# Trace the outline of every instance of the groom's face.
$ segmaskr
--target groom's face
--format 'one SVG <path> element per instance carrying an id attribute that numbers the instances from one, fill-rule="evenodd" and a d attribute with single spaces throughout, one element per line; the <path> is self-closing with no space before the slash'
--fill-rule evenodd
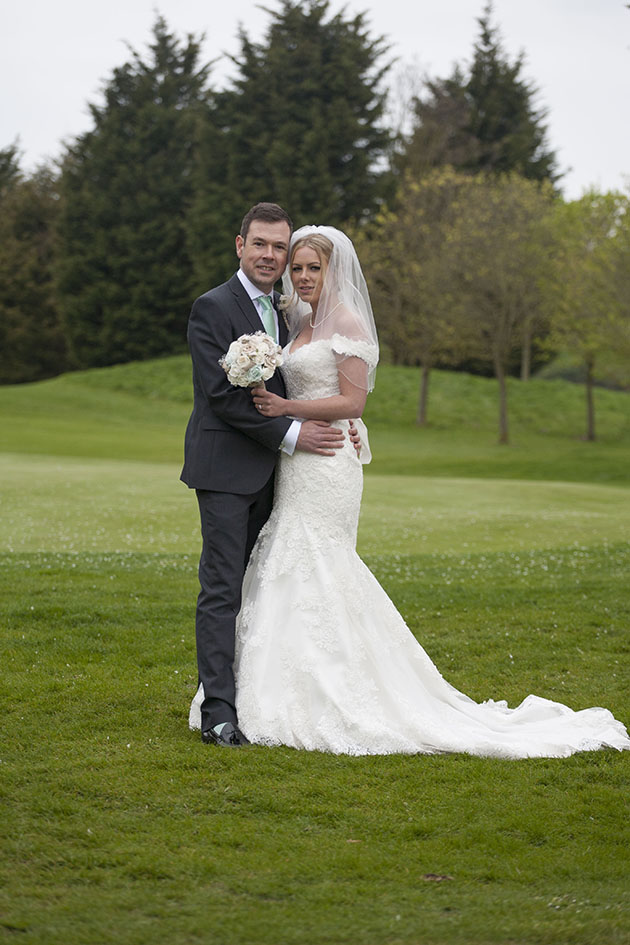
<path id="1" fill-rule="evenodd" d="M 254 285 L 264 292 L 268 294 L 282 274 L 286 265 L 291 230 L 285 221 L 269 222 L 255 220 L 250 224 L 245 240 L 240 235 L 236 237 L 236 251 L 240 261 L 240 267 Z"/>

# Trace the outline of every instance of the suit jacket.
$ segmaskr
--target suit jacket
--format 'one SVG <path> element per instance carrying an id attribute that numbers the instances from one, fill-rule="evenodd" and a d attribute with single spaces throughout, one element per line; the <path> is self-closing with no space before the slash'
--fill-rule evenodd
<path id="1" fill-rule="evenodd" d="M 261 318 L 236 274 L 230 280 L 199 297 L 193 304 L 188 325 L 188 337 L 193 369 L 194 406 L 185 434 L 185 460 L 181 478 L 190 488 L 249 495 L 263 487 L 272 473 L 282 441 L 291 423 L 289 418 L 263 418 L 254 406 L 249 390 L 232 386 L 219 362 L 231 343 L 242 335 L 262 330 Z M 286 391 L 280 374 L 277 370 L 265 387 L 283 397 Z M 279 320 L 279 342 L 286 345 L 288 331 L 281 316 Z"/>

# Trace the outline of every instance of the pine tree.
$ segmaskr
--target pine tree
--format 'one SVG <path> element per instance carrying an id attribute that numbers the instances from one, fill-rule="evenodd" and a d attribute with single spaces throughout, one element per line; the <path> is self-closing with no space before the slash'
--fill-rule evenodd
<path id="1" fill-rule="evenodd" d="M 54 241 L 54 228 L 58 210 L 58 195 L 55 176 L 49 168 L 42 167 L 29 177 L 24 177 L 19 168 L 17 148 L 0 151 L 0 384 L 39 380 L 59 373 L 66 368 L 66 348 L 53 291 Z"/>
<path id="2" fill-rule="evenodd" d="M 479 143 L 480 151 L 477 167 L 469 169 L 502 172 L 516 171 L 523 177 L 536 180 L 556 180 L 555 157 L 546 144 L 546 128 L 543 124 L 545 113 L 535 108 L 533 101 L 536 94 L 535 88 L 521 77 L 524 61 L 523 52 L 511 63 L 504 52 L 496 29 L 489 24 L 492 10 L 490 3 L 479 21 L 480 35 L 475 47 L 473 63 L 466 89 L 471 103 L 470 131 Z"/>
<path id="3" fill-rule="evenodd" d="M 187 242 L 188 212 L 193 196 L 192 171 L 198 120 L 207 99 L 206 85 L 207 67 L 199 67 L 199 42 L 189 35 L 182 45 L 158 16 L 146 61 L 132 49 L 130 61 L 116 69 L 104 89 L 104 104 L 90 106 L 95 128 L 77 139 L 69 149 L 63 165 L 59 288 L 72 359 L 77 366 L 101 365 L 184 350 L 187 315 L 195 284 Z"/>
<path id="4" fill-rule="evenodd" d="M 460 66 L 456 66 L 451 76 L 445 79 L 424 79 L 425 96 L 415 96 L 413 103 L 413 130 L 409 138 L 395 156 L 394 163 L 397 169 L 419 178 L 427 174 L 434 168 L 449 166 L 463 170 L 474 166 L 478 160 L 480 147 L 471 129 L 471 106 L 466 90 L 466 79 Z"/>
<path id="5" fill-rule="evenodd" d="M 4 195 L 22 176 L 20 168 L 20 160 L 19 147 L 17 141 L 15 143 L 0 150 L 0 197 Z"/>
<path id="6" fill-rule="evenodd" d="M 389 134 L 381 124 L 385 100 L 380 83 L 388 67 L 378 65 L 386 49 L 382 40 L 369 38 L 363 13 L 348 20 L 343 12 L 330 17 L 328 0 L 284 1 L 279 11 L 269 11 L 272 20 L 263 41 L 255 44 L 241 29 L 239 55 L 233 59 L 239 73 L 232 87 L 216 96 L 199 171 L 199 197 L 196 207 L 196 251 L 199 275 L 203 274 L 209 284 L 228 275 L 234 265 L 233 239 L 245 210 L 259 200 L 273 200 L 285 207 L 297 224 L 323 221 L 336 226 L 373 212 L 385 184 L 377 163 L 389 144 Z"/>
<path id="7" fill-rule="evenodd" d="M 558 181 L 555 153 L 548 147 L 545 111 L 535 107 L 537 89 L 522 77 L 525 60 L 522 53 L 512 62 L 505 53 L 496 27 L 491 26 L 492 7 L 489 3 L 479 21 L 479 36 L 474 46 L 473 59 L 468 73 L 458 65 L 448 79 L 427 81 L 425 96 L 417 99 L 415 105 L 415 128 L 398 164 L 415 173 L 424 173 L 431 167 L 448 164 L 468 172 L 517 173 L 526 179 Z"/>

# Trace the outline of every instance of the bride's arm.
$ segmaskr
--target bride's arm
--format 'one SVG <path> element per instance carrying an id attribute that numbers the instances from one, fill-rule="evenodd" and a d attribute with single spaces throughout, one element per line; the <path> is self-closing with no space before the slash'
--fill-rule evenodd
<path id="1" fill-rule="evenodd" d="M 262 388 L 252 388 L 252 395 L 255 405 L 265 417 L 293 416 L 306 420 L 322 420 L 329 421 L 361 417 L 367 397 L 367 364 L 358 357 L 344 359 L 344 372 L 339 371 L 338 380 L 340 393 L 329 397 L 311 400 L 293 400 L 280 397 Z"/>

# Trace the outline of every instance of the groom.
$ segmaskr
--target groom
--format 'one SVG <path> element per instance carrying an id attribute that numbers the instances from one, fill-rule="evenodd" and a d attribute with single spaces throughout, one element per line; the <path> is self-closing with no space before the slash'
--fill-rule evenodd
<path id="1" fill-rule="evenodd" d="M 200 590 L 196 614 L 196 635 L 199 681 L 203 688 L 201 727 L 202 741 L 232 748 L 248 743 L 238 726 L 235 705 L 234 658 L 236 617 L 240 607 L 244 571 L 258 533 L 270 514 L 273 500 L 274 468 L 280 449 L 292 454 L 295 449 L 331 456 L 344 442 L 342 431 L 322 421 L 293 421 L 287 417 L 265 418 L 255 408 L 249 390 L 231 386 L 218 361 L 239 336 L 265 330 L 283 347 L 287 341 L 287 326 L 278 313 L 274 285 L 285 269 L 293 225 L 287 213 L 275 203 L 258 203 L 244 216 L 235 246 L 240 268 L 227 282 L 207 292 L 194 302 L 189 320 L 188 337 L 193 369 L 194 406 L 185 434 L 185 459 L 181 479 L 196 491 L 200 512 L 203 545 L 199 567 Z M 265 385 L 273 392 L 285 396 L 283 379 L 278 371 Z"/>

